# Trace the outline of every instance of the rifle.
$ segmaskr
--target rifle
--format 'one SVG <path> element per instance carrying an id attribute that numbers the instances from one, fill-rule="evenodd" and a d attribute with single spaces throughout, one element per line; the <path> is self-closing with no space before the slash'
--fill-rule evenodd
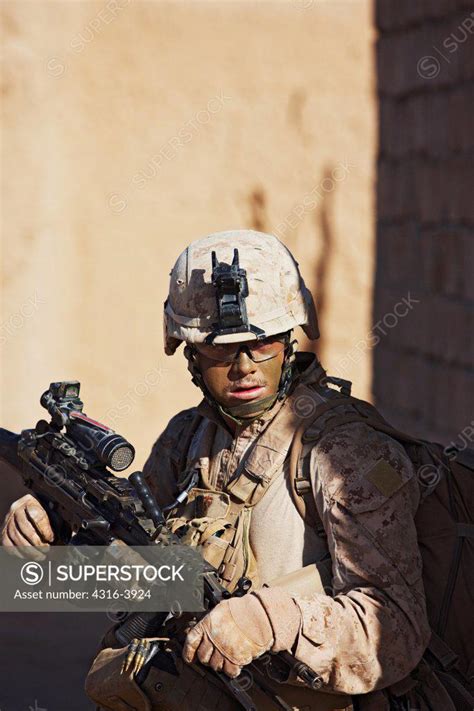
<path id="1" fill-rule="evenodd" d="M 124 471 L 133 461 L 136 452 L 130 443 L 107 426 L 83 414 L 83 402 L 79 399 L 80 385 L 78 381 L 53 382 L 39 401 L 51 416 L 51 421 L 40 420 L 35 428 L 23 430 L 19 435 L 0 427 L 0 460 L 19 470 L 24 482 L 48 513 L 57 543 L 65 545 L 108 545 L 118 539 L 131 546 L 171 545 L 180 543 L 180 538 L 167 529 L 164 511 L 174 509 L 187 495 L 182 492 L 178 500 L 161 510 L 141 471 L 134 472 L 126 479 L 117 476 L 110 471 Z M 205 612 L 175 615 L 171 612 L 130 612 L 114 633 L 120 644 L 127 645 L 134 639 L 168 634 L 183 647 L 185 630 L 225 598 L 246 594 L 251 586 L 251 580 L 241 578 L 232 594 L 223 586 L 217 570 L 203 559 L 201 563 Z M 274 655 L 278 679 L 285 669 L 287 678 L 292 671 L 313 689 L 320 689 L 321 681 L 319 675 L 285 651 Z M 224 674 L 203 666 L 205 673 L 217 677 L 246 711 L 255 711 L 255 706 L 245 690 Z M 254 661 L 251 666 L 257 676 L 256 682 L 279 708 L 290 709 L 267 685 L 260 665 Z M 198 482 L 196 474 L 191 480 L 188 490 Z M 265 664 L 268 676 L 270 665 Z"/>

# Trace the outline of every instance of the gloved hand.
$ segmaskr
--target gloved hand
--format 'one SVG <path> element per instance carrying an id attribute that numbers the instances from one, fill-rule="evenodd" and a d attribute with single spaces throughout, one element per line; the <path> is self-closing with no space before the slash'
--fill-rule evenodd
<path id="1" fill-rule="evenodd" d="M 265 588 L 238 598 L 231 598 L 220 603 L 198 623 L 192 629 L 187 635 L 183 653 L 184 660 L 190 664 L 196 657 L 200 662 L 210 666 L 216 671 L 224 671 L 229 677 L 233 678 L 239 675 L 242 667 L 269 650 L 276 652 L 291 648 L 297 636 L 301 620 L 300 610 L 289 594 L 280 589 Z"/>
<path id="2" fill-rule="evenodd" d="M 37 560 L 42 560 L 46 557 L 41 551 L 41 547 L 45 552 L 54 539 L 54 534 L 46 511 L 35 497 L 28 494 L 13 502 L 5 518 L 1 538 L 1 544 L 7 548 L 9 552 L 21 558 L 27 556 Z M 19 550 L 18 547 L 30 547 Z"/>

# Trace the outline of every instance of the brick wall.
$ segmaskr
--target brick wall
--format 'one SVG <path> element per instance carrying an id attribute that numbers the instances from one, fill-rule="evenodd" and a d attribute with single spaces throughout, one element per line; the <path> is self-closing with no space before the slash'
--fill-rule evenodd
<path id="1" fill-rule="evenodd" d="M 474 417 L 474 194 L 473 127 L 474 89 L 474 3 L 450 0 L 433 0 L 428 4 L 409 1 L 378 0 L 376 4 L 379 123 L 376 272 L 374 299 L 374 399 L 386 417 L 399 426 L 443 442 L 454 441 L 461 445 L 469 438 Z"/>

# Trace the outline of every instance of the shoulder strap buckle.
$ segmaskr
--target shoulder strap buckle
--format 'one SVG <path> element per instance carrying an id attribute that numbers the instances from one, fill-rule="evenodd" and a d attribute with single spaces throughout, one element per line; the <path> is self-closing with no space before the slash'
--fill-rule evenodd
<path id="1" fill-rule="evenodd" d="M 324 380 L 328 383 L 335 385 L 339 388 L 341 393 L 346 396 L 351 396 L 352 382 L 347 380 L 332 376 L 325 376 Z"/>
<path id="2" fill-rule="evenodd" d="M 296 491 L 299 496 L 304 496 L 311 491 L 311 484 L 310 480 L 303 477 L 295 477 L 294 482 L 294 486 Z"/>

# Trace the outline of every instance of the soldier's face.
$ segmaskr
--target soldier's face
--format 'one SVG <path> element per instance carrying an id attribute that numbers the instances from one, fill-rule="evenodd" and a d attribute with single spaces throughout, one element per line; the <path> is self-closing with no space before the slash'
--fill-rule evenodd
<path id="1" fill-rule="evenodd" d="M 231 407 L 241 404 L 258 400 L 277 393 L 285 354 L 283 350 L 273 358 L 260 362 L 254 362 L 245 351 L 241 351 L 236 361 L 229 364 L 223 364 L 211 359 L 200 353 L 196 354 L 197 364 L 203 376 L 205 384 L 214 398 L 224 407 Z"/>

